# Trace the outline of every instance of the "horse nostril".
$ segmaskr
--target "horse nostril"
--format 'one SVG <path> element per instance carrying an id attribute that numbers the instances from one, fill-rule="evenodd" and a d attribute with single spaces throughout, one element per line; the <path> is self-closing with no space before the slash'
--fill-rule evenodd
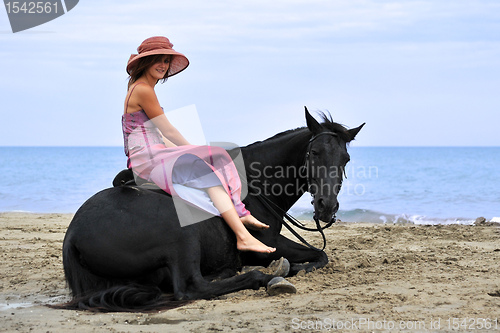
<path id="1" fill-rule="evenodd" d="M 317 207 L 318 211 L 322 211 L 326 208 L 325 207 L 324 199 L 320 198 L 321 199 L 318 199 L 317 203 Z"/>

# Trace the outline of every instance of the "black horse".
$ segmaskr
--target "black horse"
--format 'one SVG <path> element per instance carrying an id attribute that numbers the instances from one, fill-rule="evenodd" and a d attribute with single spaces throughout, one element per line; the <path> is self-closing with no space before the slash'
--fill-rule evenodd
<path id="1" fill-rule="evenodd" d="M 284 257 L 290 262 L 290 276 L 301 270 L 309 271 L 324 266 L 328 261 L 325 252 L 312 249 L 292 241 L 280 234 L 285 213 L 308 189 L 314 198 L 315 219 L 327 222 L 331 221 L 338 209 L 337 195 L 343 179 L 342 171 L 349 159 L 346 144 L 353 140 L 364 124 L 349 130 L 324 115 L 322 123 L 317 122 L 306 109 L 307 127 L 286 131 L 266 140 L 241 148 L 249 191 L 243 202 L 256 218 L 270 225 L 268 230 L 251 231 L 254 236 L 266 244 L 277 248 L 276 252 L 269 254 L 237 251 L 235 235 L 219 216 L 181 228 L 171 196 L 139 186 L 118 186 L 101 191 L 86 201 L 76 213 L 66 233 L 63 248 L 63 261 L 65 277 L 74 298 L 62 308 L 102 311 L 144 311 L 178 306 L 187 300 L 210 298 L 244 289 L 257 289 L 267 284 L 274 276 L 257 271 L 236 275 L 243 265 L 257 265 L 266 266 L 273 260 Z"/>

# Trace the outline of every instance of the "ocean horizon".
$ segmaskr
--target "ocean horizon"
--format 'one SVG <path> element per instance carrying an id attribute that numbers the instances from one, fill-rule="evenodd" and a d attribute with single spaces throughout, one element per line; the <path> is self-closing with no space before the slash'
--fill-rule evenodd
<path id="1" fill-rule="evenodd" d="M 488 220 L 500 216 L 500 147 L 349 147 L 351 158 L 346 170 L 347 177 L 339 195 L 340 209 L 337 216 L 340 220 L 348 222 L 411 223 L 420 224 L 472 224 L 477 217 L 484 217 Z M 112 186 L 111 182 L 117 173 L 127 167 L 123 147 L 20 146 L 0 147 L 1 166 L 0 171 L 4 177 L 0 189 L 0 212 L 65 213 L 74 213 L 86 200 L 99 191 Z M 311 219 L 313 212 L 310 202 L 310 196 L 307 192 L 289 212 L 301 219 Z"/>

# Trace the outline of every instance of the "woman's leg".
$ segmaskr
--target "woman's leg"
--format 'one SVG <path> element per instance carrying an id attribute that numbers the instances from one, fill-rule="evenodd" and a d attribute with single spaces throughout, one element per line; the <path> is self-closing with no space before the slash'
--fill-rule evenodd
<path id="1" fill-rule="evenodd" d="M 248 224 L 258 228 L 262 228 L 266 226 L 254 218 L 245 216 L 241 220 L 230 198 L 222 186 L 215 186 L 207 189 L 207 193 L 225 221 L 235 234 L 237 239 L 237 249 L 241 251 L 250 251 L 266 253 L 270 253 L 276 251 L 276 249 L 265 245 L 251 235 L 244 225 L 244 220 L 246 220 Z"/>
<path id="2" fill-rule="evenodd" d="M 251 215 L 247 215 L 239 218 L 241 221 L 247 228 L 255 230 L 266 229 L 270 227 L 268 225 L 261 222 Z"/>

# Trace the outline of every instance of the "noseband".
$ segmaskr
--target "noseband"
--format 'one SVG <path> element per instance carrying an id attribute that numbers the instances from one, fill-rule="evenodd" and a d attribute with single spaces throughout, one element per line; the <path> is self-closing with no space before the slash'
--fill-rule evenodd
<path id="1" fill-rule="evenodd" d="M 312 176 L 310 170 L 311 163 L 310 158 L 311 160 L 311 154 L 312 144 L 318 137 L 322 136 L 327 135 L 335 137 L 338 137 L 337 133 L 333 132 L 322 132 L 313 136 L 309 141 L 307 151 L 305 156 L 305 160 L 304 167 L 306 171 L 306 175 L 307 185 L 308 191 L 310 192 L 314 202 L 315 195 L 311 191 Z M 336 214 L 333 215 L 331 221 L 327 223 L 324 227 L 320 227 L 318 218 L 315 211 L 313 218 L 316 223 L 318 229 L 325 229 L 329 227 L 336 222 Z M 311 229 L 315 231 L 315 229 Z"/>

